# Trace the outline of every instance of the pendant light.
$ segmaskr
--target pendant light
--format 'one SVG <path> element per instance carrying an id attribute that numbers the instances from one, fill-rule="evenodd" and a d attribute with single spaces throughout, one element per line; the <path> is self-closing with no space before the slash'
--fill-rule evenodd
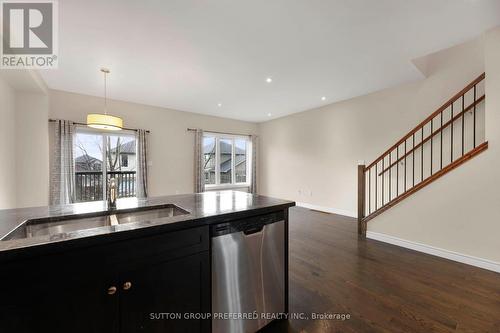
<path id="1" fill-rule="evenodd" d="M 110 72 L 110 70 L 103 67 L 100 71 L 104 74 L 104 114 L 87 114 L 87 126 L 98 129 L 111 130 L 115 131 L 122 130 L 123 126 L 123 122 L 122 118 L 110 115 L 107 114 L 107 82 L 106 80 L 107 76 Z"/>

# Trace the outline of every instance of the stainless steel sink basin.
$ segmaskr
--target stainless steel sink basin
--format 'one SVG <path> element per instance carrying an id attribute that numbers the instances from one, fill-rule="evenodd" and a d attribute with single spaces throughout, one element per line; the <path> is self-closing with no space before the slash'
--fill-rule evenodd
<path id="1" fill-rule="evenodd" d="M 132 210 L 119 211 L 111 212 L 107 211 L 99 213 L 95 213 L 89 214 L 85 217 L 80 217 L 64 216 L 53 218 L 35 219 L 27 221 L 0 240 L 2 241 L 34 237 L 47 235 L 51 235 L 79 231 L 107 226 L 153 220 L 157 219 L 189 214 L 189 212 L 175 205 L 168 204 L 166 205 L 149 207 Z"/>

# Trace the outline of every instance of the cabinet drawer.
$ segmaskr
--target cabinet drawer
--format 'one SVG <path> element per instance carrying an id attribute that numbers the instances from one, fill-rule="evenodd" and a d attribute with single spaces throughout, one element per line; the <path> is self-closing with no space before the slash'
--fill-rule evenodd
<path id="1" fill-rule="evenodd" d="M 168 260 L 209 250 L 209 226 L 204 226 L 177 231 L 167 232 L 100 245 L 45 256 L 41 258 L 14 261 L 0 266 L 0 279 L 30 285 L 38 283 L 41 285 L 65 275 L 64 284 L 71 284 L 73 279 L 79 279 L 92 274 L 91 272 L 98 271 L 100 276 L 110 275 L 115 273 L 117 269 L 126 268 L 131 266 L 156 260 Z"/>
<path id="2" fill-rule="evenodd" d="M 208 226 L 188 229 L 149 236 L 141 238 L 124 241 L 116 245 L 110 246 L 110 253 L 116 253 L 115 259 L 122 261 L 124 258 L 126 261 L 135 260 L 141 260 L 153 257 L 156 258 L 160 256 L 165 259 L 170 258 L 175 258 L 209 250 L 209 230 Z"/>

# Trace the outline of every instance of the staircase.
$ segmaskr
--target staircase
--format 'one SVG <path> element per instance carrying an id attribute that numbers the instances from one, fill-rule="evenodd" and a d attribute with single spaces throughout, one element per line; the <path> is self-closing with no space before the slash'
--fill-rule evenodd
<path id="1" fill-rule="evenodd" d="M 358 166 L 358 230 L 363 236 L 366 232 L 366 222 L 372 219 L 483 151 L 487 149 L 489 143 L 485 141 L 484 105 L 485 97 L 485 74 L 483 73 L 408 133 L 370 164 Z"/>

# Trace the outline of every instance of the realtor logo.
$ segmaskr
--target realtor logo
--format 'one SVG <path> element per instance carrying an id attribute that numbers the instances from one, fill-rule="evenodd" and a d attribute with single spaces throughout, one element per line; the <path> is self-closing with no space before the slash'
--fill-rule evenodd
<path id="1" fill-rule="evenodd" d="M 44 1 L 35 1 L 25 2 L 9 0 L 1 0 L 2 18 L 2 25 L 1 68 L 26 69 L 44 69 L 57 68 L 57 44 L 58 40 L 57 31 L 57 2 L 48 0 Z"/>

